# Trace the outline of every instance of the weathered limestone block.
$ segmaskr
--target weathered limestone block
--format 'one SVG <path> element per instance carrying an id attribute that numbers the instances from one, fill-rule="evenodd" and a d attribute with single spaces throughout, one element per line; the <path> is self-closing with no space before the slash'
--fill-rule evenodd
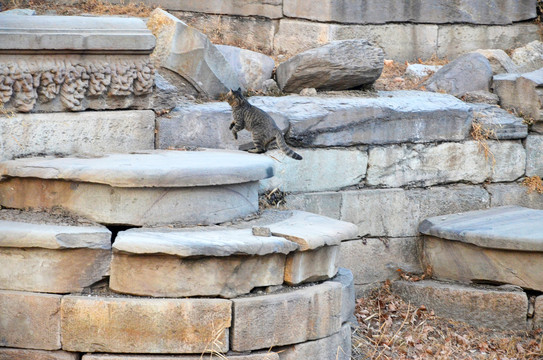
<path id="1" fill-rule="evenodd" d="M 247 90 L 262 90 L 264 81 L 272 78 L 272 73 L 275 66 L 274 60 L 270 57 L 260 53 L 232 46 L 222 45 L 216 45 L 217 48 L 223 55 L 230 64 L 237 75 L 239 83 L 242 89 Z"/>
<path id="2" fill-rule="evenodd" d="M 277 188 L 287 192 L 307 192 L 335 190 L 359 184 L 365 177 L 367 166 L 367 152 L 356 149 L 309 149 L 295 148 L 294 150 L 303 157 L 303 161 L 297 161 L 287 156 L 278 149 L 268 151 L 267 155 L 279 160 L 274 162 L 274 168 L 275 176 L 260 183 L 261 192 Z"/>
<path id="3" fill-rule="evenodd" d="M 401 0 L 368 0 L 361 2 L 355 2 L 344 0 L 335 1 L 329 0 L 319 0 L 308 2 L 301 0 L 284 0 L 283 9 L 284 15 L 293 18 L 302 18 L 314 21 L 363 24 L 381 24 L 393 22 L 433 23 L 440 24 L 459 23 L 482 24 L 507 24 L 536 18 L 536 5 L 534 0 L 508 0 L 504 1 L 494 0 L 482 3 L 474 0 L 451 4 L 448 0 L 418 0 L 405 2 Z"/>
<path id="4" fill-rule="evenodd" d="M 488 26 L 476 26 L 459 24 L 441 25 L 440 24 L 436 43 L 437 47 L 436 53 L 439 58 L 446 58 L 453 59 L 470 51 L 474 51 L 478 49 L 499 49 L 506 50 L 518 47 L 535 40 L 539 40 L 537 33 L 537 25 L 533 23 L 519 23 L 511 25 L 502 26 L 498 25 Z"/>
<path id="5" fill-rule="evenodd" d="M 356 324 L 357 323 L 356 319 L 354 315 L 355 309 L 355 299 L 356 301 L 355 293 L 354 280 L 353 273 L 349 269 L 343 268 L 339 268 L 337 275 L 330 281 L 339 282 L 342 286 L 341 324 L 348 322 Z"/>
<path id="6" fill-rule="evenodd" d="M 521 74 L 503 74 L 494 76 L 493 80 L 494 92 L 500 97 L 500 105 L 506 109 L 515 111 L 520 115 L 532 119 L 536 121 L 541 119 L 541 110 L 542 104 L 539 93 L 538 87 L 543 86 L 543 70 L 541 69 L 529 73 Z"/>
<path id="7" fill-rule="evenodd" d="M 444 92 L 456 96 L 461 96 L 467 92 L 479 90 L 489 91 L 492 80 L 493 72 L 490 63 L 486 57 L 479 53 L 470 53 L 462 56 L 449 63 L 441 68 L 424 83 L 426 89 L 436 92 Z"/>
<path id="8" fill-rule="evenodd" d="M 528 176 L 538 176 L 543 177 L 543 136 L 537 135 L 529 135 L 526 141 L 526 159 L 527 157 L 526 174 Z"/>
<path id="9" fill-rule="evenodd" d="M 162 299 L 65 296 L 62 300 L 62 345 L 64 350 L 82 352 L 145 353 L 200 353 L 213 351 L 224 352 L 228 351 L 228 331 L 231 321 L 231 301 L 217 299 Z"/>
<path id="10" fill-rule="evenodd" d="M 520 183 L 510 183 L 508 184 L 488 184 L 487 189 L 492 199 L 492 206 L 498 206 L 515 205 L 524 206 L 536 209 L 543 209 L 543 196 L 535 191 L 531 191 L 525 186 Z"/>
<path id="11" fill-rule="evenodd" d="M 160 297 L 211 296 L 233 297 L 247 293 L 254 288 L 282 284 L 285 265 L 285 255 L 298 248 L 296 244 L 282 238 L 274 237 L 258 237 L 251 234 L 251 229 L 233 230 L 199 230 L 194 231 L 170 230 L 152 230 L 144 229 L 120 232 L 114 244 L 114 253 L 111 269 L 110 286 L 112 290 L 122 293 Z"/>
<path id="12" fill-rule="evenodd" d="M 512 52 L 511 57 L 513 62 L 517 65 L 519 69 L 516 73 L 522 73 L 531 72 L 539 69 L 543 67 L 543 44 L 540 40 L 536 40 L 531 42 L 526 45 L 516 49 Z"/>
<path id="13" fill-rule="evenodd" d="M 87 354 L 82 356 L 82 360 L 202 360 L 210 357 L 206 355 L 202 356 L 203 355 L 166 355 L 162 356 L 158 355 L 123 355 L 101 354 Z M 280 360 L 279 355 L 275 352 L 269 352 L 238 355 L 234 353 L 220 354 L 216 354 L 212 356 L 211 359 L 216 358 L 220 359 L 223 356 L 230 360 Z"/>
<path id="14" fill-rule="evenodd" d="M 98 155 L 108 152 L 129 152 L 154 149 L 154 139 L 155 117 L 153 111 L 148 111 L 102 111 L 99 116 L 92 112 L 41 114 L 27 114 L 15 113 L 0 117 L 0 147 L 3 151 L 0 155 L 0 160 L 7 160 L 17 157 L 26 157 L 39 154 L 49 155 L 58 154 L 68 155 L 77 154 Z"/>
<path id="15" fill-rule="evenodd" d="M 27 350 L 29 349 L 4 348 L 0 348 L 0 360 L 8 360 L 21 359 L 28 360 L 79 360 L 79 354 L 61 351 Z"/>
<path id="16" fill-rule="evenodd" d="M 341 324 L 341 284 L 329 281 L 324 283 L 278 294 L 233 299 L 233 315 L 231 333 L 231 346 L 233 351 L 242 351 L 258 349 L 267 349 L 273 346 L 287 345 L 306 341 L 319 339 L 333 334 L 340 330 Z"/>
<path id="17" fill-rule="evenodd" d="M 280 360 L 298 360 L 302 359 L 323 360 L 329 360 L 333 359 L 340 360 L 351 360 L 351 328 L 349 324 L 346 324 L 341 327 L 341 330 L 337 333 L 328 337 L 317 340 L 293 345 L 281 348 L 278 352 Z"/>
<path id="18" fill-rule="evenodd" d="M 498 140 L 521 139 L 526 138 L 528 134 L 528 128 L 523 119 L 508 112 L 497 106 L 482 104 L 472 104 L 474 122 L 482 125 L 483 129 L 489 138 Z"/>
<path id="19" fill-rule="evenodd" d="M 294 252 L 288 255 L 286 260 L 284 281 L 290 285 L 329 279 L 335 276 L 338 270 L 339 256 L 340 246 L 324 246 L 314 250 L 302 251 Z"/>
<path id="20" fill-rule="evenodd" d="M 536 299 L 534 308 L 534 312 L 533 325 L 534 329 L 541 328 L 543 328 L 543 296 L 539 295 Z"/>
<path id="21" fill-rule="evenodd" d="M 225 93 L 232 89 L 237 89 L 239 85 L 236 74 L 221 53 L 210 41 L 206 36 L 195 29 L 190 27 L 172 15 L 159 8 L 153 11 L 147 25 L 157 38 L 157 46 L 152 56 L 153 62 L 157 65 L 176 72 L 190 82 L 198 91 L 211 98 L 217 98 L 221 93 Z"/>
<path id="22" fill-rule="evenodd" d="M 502 181 L 512 181 L 522 176 L 525 170 L 526 154 L 522 145 L 518 142 L 499 142 L 489 141 L 488 144 L 493 155 L 487 159 L 479 148 L 479 144 L 475 141 L 468 141 L 463 143 L 444 143 L 436 145 L 397 145 L 371 148 L 369 152 L 368 171 L 366 178 L 367 184 L 394 187 L 398 187 L 410 184 L 418 184 L 423 186 L 462 181 L 467 181 L 473 183 L 483 183 L 487 178 L 495 182 Z"/>
<path id="23" fill-rule="evenodd" d="M 175 223 L 194 224 L 219 223 L 248 215 L 258 210 L 258 180 L 274 175 L 271 160 L 263 156 L 237 152 L 215 151 L 144 151 L 132 154 L 113 154 L 98 158 L 65 158 L 55 159 L 31 158 L 8 161 L 0 164 L 0 174 L 10 178 L 0 183 L 0 204 L 4 207 L 49 209 L 57 206 L 100 223 L 143 225 L 153 225 Z"/>
<path id="24" fill-rule="evenodd" d="M 489 91 L 478 90 L 476 91 L 466 92 L 461 98 L 463 101 L 471 103 L 491 105 L 498 105 L 499 101 L 499 97 L 495 94 Z"/>
<path id="25" fill-rule="evenodd" d="M 486 57 L 489 61 L 494 75 L 502 73 L 513 73 L 526 72 L 524 71 L 520 71 L 519 67 L 513 61 L 505 51 L 498 49 L 479 49 L 474 52 L 481 54 Z"/>
<path id="26" fill-rule="evenodd" d="M 383 50 L 362 39 L 350 40 L 335 41 L 328 44 L 299 54 L 280 64 L 277 68 L 276 74 L 279 87 L 286 92 L 298 92 L 305 88 L 313 88 L 325 90 L 341 90 L 370 85 L 376 81 L 381 74 L 384 64 L 384 54 Z"/>
<path id="27" fill-rule="evenodd" d="M 543 230 L 543 211 L 517 207 L 501 207 L 475 212 L 470 212 L 427 219 L 420 225 L 420 231 L 427 235 L 424 240 L 424 264 L 432 266 L 434 278 L 447 279 L 468 282 L 482 281 L 517 285 L 528 289 L 543 290 L 543 238 L 540 234 Z"/>
<path id="28" fill-rule="evenodd" d="M 0 290 L 0 307 L 2 316 L 0 323 L 0 346 L 32 349 L 57 350 L 61 348 L 61 324 L 60 313 L 61 295 L 42 294 Z"/>
<path id="29" fill-rule="evenodd" d="M 395 281 L 392 285 L 392 291 L 416 306 L 425 305 L 427 309 L 434 311 L 436 315 L 468 323 L 474 326 L 505 330 L 526 330 L 526 316 L 528 305 L 528 300 L 525 292 L 503 290 L 498 287 L 475 287 L 452 283 L 443 283 L 427 280 L 416 282 Z"/>
<path id="30" fill-rule="evenodd" d="M 419 260 L 421 255 L 421 243 L 419 239 L 414 237 L 408 238 L 368 238 L 343 242 L 341 246 L 340 265 L 352 271 L 357 285 L 384 281 L 388 279 L 394 280 L 399 278 L 398 269 L 408 272 L 417 273 L 422 273 L 422 268 Z"/>

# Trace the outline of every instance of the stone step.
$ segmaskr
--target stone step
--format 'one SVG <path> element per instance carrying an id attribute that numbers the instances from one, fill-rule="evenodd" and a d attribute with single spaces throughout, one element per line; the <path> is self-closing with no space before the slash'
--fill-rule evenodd
<path id="1" fill-rule="evenodd" d="M 230 298 L 249 293 L 253 288 L 280 285 L 284 282 L 291 284 L 330 279 L 338 272 L 339 248 L 341 241 L 354 237 L 357 232 L 356 225 L 301 211 L 285 212 L 268 211 L 257 220 L 230 226 L 202 227 L 178 229 L 133 229 L 119 233 L 113 246 L 114 253 L 111 266 L 110 288 L 119 293 L 160 297 L 217 296 Z M 270 235 L 254 236 L 256 227 L 266 230 Z"/>
<path id="2" fill-rule="evenodd" d="M 543 210 L 537 210 L 515 206 L 506 206 L 489 209 L 435 217 L 423 221 L 418 229 L 424 234 L 424 263 L 432 267 L 434 277 L 438 279 L 447 279 L 468 282 L 491 282 L 517 285 L 523 288 L 543 291 Z"/>
<path id="3" fill-rule="evenodd" d="M 99 223 L 155 226 L 174 223 L 191 224 L 210 224 L 228 221 L 254 213 L 258 210 L 258 181 L 273 176 L 272 160 L 267 157 L 240 152 L 207 150 L 197 151 L 159 151 L 124 154 L 111 154 L 93 158 L 30 158 L 13 160 L 0 163 L 0 205 L 10 208 L 26 208 L 49 209 L 60 207 L 74 214 L 88 218 Z"/>
<path id="4" fill-rule="evenodd" d="M 504 330 L 526 330 L 528 326 L 527 318 L 528 310 L 528 299 L 526 293 L 517 288 L 516 291 L 507 286 L 470 286 L 462 284 L 427 280 L 417 282 L 397 281 L 392 284 L 392 290 L 406 301 L 416 306 L 424 305 L 429 311 L 433 310 L 437 316 L 443 317 L 465 322 L 474 326 Z"/>
<path id="5" fill-rule="evenodd" d="M 20 211 L 3 209 L 0 214 L 0 289 L 55 293 L 66 293 L 80 291 L 105 277 L 109 272 L 111 256 L 111 232 L 104 227 L 97 224 L 85 223 L 67 217 L 50 215 L 45 213 L 31 212 L 24 213 Z"/>

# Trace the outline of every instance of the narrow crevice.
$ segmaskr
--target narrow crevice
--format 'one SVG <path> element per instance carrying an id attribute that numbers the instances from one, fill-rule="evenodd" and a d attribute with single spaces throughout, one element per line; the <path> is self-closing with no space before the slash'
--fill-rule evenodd
<path id="1" fill-rule="evenodd" d="M 127 225 L 106 225 L 106 226 L 111 232 L 112 233 L 111 238 L 111 244 L 113 244 L 117 237 L 119 232 L 124 231 L 131 229 L 134 229 L 141 228 L 141 226 Z"/>

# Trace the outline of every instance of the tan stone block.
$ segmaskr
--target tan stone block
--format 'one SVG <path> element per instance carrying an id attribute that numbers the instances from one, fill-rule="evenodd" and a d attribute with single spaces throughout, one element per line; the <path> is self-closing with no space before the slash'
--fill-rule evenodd
<path id="1" fill-rule="evenodd" d="M 116 251 L 113 258 L 110 281 L 110 286 L 112 290 L 123 293 L 161 297 L 210 296 L 220 296 L 228 298 L 248 293 L 255 287 L 283 284 L 283 278 L 285 259 L 285 254 L 273 254 L 262 256 L 241 256 L 190 258 L 181 258 L 174 256 L 146 255 L 127 255 Z"/>
<path id="2" fill-rule="evenodd" d="M 61 296 L 57 295 L 43 294 L 0 290 L 0 346 L 49 350 L 57 350 L 61 348 L 60 331 L 60 310 Z"/>
<path id="3" fill-rule="evenodd" d="M 199 355 L 192 356 L 188 355 L 171 356 L 143 355 L 122 355 L 100 354 L 87 354 L 82 357 L 82 360 L 205 360 L 210 359 L 247 360 L 279 360 L 279 355 L 274 352 L 267 352 L 265 353 L 259 353 L 239 355 L 232 355 L 228 353 L 224 355 L 222 354 L 216 354 L 212 356 L 208 355 L 203 356 Z"/>
<path id="4" fill-rule="evenodd" d="M 533 325 L 534 329 L 541 328 L 543 329 L 543 295 L 541 295 L 537 297 L 535 301 L 534 312 Z"/>
<path id="5" fill-rule="evenodd" d="M 339 246 L 324 246 L 318 249 L 300 252 L 298 251 L 291 253 L 287 256 L 285 267 L 285 282 L 291 285 L 314 281 L 329 279 L 335 276 L 338 270 L 339 256 Z"/>
<path id="6" fill-rule="evenodd" d="M 523 288 L 543 291 L 543 252 L 504 250 L 481 247 L 456 241 L 445 240 L 427 235 L 424 239 L 424 263 L 432 266 L 434 278 L 454 280 L 465 282 L 476 281 L 487 281 L 517 285 Z"/>
<path id="7" fill-rule="evenodd" d="M 68 351 L 89 352 L 134 353 L 200 353 L 213 351 L 224 352 L 228 350 L 228 328 L 231 322 L 231 301 L 216 299 L 162 299 L 65 296 L 62 300 L 62 336 L 63 348 Z"/>
<path id="8" fill-rule="evenodd" d="M 66 293 L 80 291 L 85 287 L 89 286 L 105 277 L 108 272 L 111 258 L 111 251 L 102 249 L 66 249 L 58 250 L 34 248 L 14 248 L 0 247 L 0 289 L 57 293 Z"/>
<path id="9" fill-rule="evenodd" d="M 5 348 L 0 348 L 0 360 L 79 360 L 79 354 L 60 351 L 29 350 L 25 349 Z"/>
<path id="10" fill-rule="evenodd" d="M 321 284 L 277 294 L 233 299 L 233 319 L 231 333 L 231 346 L 233 351 L 244 351 L 258 349 L 267 349 L 273 346 L 292 344 L 322 338 L 338 332 L 341 326 L 341 297 L 342 287 L 340 283 L 334 282 L 326 282 Z"/>

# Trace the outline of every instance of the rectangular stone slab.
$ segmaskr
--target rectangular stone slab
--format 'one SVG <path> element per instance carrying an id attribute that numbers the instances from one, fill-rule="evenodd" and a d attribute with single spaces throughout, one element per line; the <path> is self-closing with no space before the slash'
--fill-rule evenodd
<path id="1" fill-rule="evenodd" d="M 317 339 L 331 335 L 339 330 L 341 326 L 341 299 L 342 285 L 336 282 L 327 282 L 284 293 L 233 299 L 233 319 L 231 333 L 231 346 L 233 351 L 243 351 L 259 349 L 267 349 L 274 346 L 292 344 Z"/>
<path id="2" fill-rule="evenodd" d="M 543 291 L 543 252 L 534 252 L 506 250 L 479 247 L 474 245 L 457 241 L 446 240 L 426 235 L 424 239 L 424 264 L 432 266 L 433 278 L 455 280 L 465 282 L 476 282 L 508 284 L 518 285 L 523 288 Z"/>
<path id="3" fill-rule="evenodd" d="M 228 352 L 228 330 L 231 320 L 231 301 L 216 299 L 162 299 L 65 296 L 62 300 L 62 337 L 63 349 L 70 351 L 83 352 L 144 353 L 200 353 L 213 351 Z"/>
<path id="4" fill-rule="evenodd" d="M 210 358 L 209 355 L 186 355 L 180 355 L 176 356 L 172 355 L 165 356 L 155 355 L 124 355 L 102 354 L 87 354 L 82 356 L 82 360 L 206 360 Z M 268 352 L 266 353 L 258 353 L 238 355 L 233 355 L 229 353 L 225 354 L 215 354 L 211 359 L 224 359 L 220 356 L 225 356 L 225 359 L 232 360 L 278 360 L 280 359 L 278 354 L 274 352 Z"/>
<path id="5" fill-rule="evenodd" d="M 33 350 L 10 348 L 0 348 L 0 360 L 64 360 L 79 360 L 79 354 L 61 351 L 55 351 Z"/>
<path id="6" fill-rule="evenodd" d="M 335 276 L 338 270 L 339 258 L 339 250 L 340 246 L 324 246 L 313 250 L 303 251 L 298 251 L 291 253 L 287 256 L 285 267 L 285 282 L 290 285 L 330 279 Z"/>
<path id="7" fill-rule="evenodd" d="M 175 256 L 161 255 L 128 255 L 117 251 L 113 257 L 111 270 L 110 287 L 114 291 L 127 294 L 162 297 L 218 296 L 229 298 L 248 293 L 255 287 L 278 285 L 283 284 L 283 275 L 285 267 L 285 254 L 272 254 L 261 256 L 240 256 L 193 258 L 180 258 Z"/>
<path id="8" fill-rule="evenodd" d="M 0 307 L 1 311 L 0 332 L 0 346 L 5 347 L 12 347 L 32 349 L 57 350 L 61 348 L 61 319 L 60 315 L 61 295 L 43 294 L 0 290 Z"/>

